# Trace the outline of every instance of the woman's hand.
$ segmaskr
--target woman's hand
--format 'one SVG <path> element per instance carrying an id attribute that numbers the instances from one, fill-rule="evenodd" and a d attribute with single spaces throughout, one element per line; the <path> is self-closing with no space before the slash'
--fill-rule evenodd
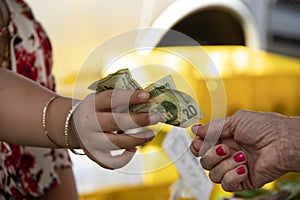
<path id="1" fill-rule="evenodd" d="M 136 146 L 142 145 L 154 138 L 154 132 L 151 130 L 142 129 L 134 134 L 116 134 L 117 131 L 125 131 L 131 129 L 140 128 L 149 125 L 156 124 L 159 120 L 159 116 L 153 113 L 143 113 L 139 114 L 129 113 L 117 113 L 112 110 L 118 107 L 141 103 L 148 101 L 149 97 L 149 93 L 144 91 L 136 90 L 137 91 L 125 90 L 109 90 L 95 94 L 91 94 L 86 97 L 78 108 L 74 113 L 73 117 L 75 126 L 77 133 L 79 144 L 86 154 L 90 158 L 106 169 L 114 169 L 122 167 L 130 161 L 136 151 Z M 112 156 L 111 152 L 115 150 L 125 150 L 119 155 Z"/>
<path id="2" fill-rule="evenodd" d="M 221 183 L 224 190 L 229 191 L 238 191 L 246 189 L 253 189 L 261 187 L 266 183 L 270 182 L 290 171 L 300 171 L 300 146 L 298 141 L 300 140 L 300 119 L 296 117 L 292 118 L 274 113 L 255 112 L 245 111 L 237 111 L 234 115 L 223 120 L 213 120 L 208 125 L 202 126 L 195 125 L 191 130 L 200 138 L 193 141 L 190 148 L 194 155 L 198 156 L 202 156 L 200 162 L 204 169 L 210 170 L 209 175 L 210 179 L 216 183 Z"/>

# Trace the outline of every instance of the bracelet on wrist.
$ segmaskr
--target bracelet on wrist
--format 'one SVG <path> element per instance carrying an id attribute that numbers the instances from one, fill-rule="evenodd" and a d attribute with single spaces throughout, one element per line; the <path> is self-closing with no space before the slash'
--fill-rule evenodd
<path id="1" fill-rule="evenodd" d="M 68 131 L 69 127 L 70 120 L 72 116 L 72 115 L 77 108 L 81 103 L 81 101 L 78 102 L 74 105 L 72 107 L 68 113 L 66 118 L 64 130 L 65 142 L 67 148 L 73 153 L 77 155 L 85 155 L 85 153 L 78 152 L 73 149 L 70 144 L 69 133 L 69 129 Z"/>
<path id="2" fill-rule="evenodd" d="M 59 97 L 60 96 L 52 96 L 54 97 L 50 98 L 46 104 L 43 109 L 42 116 L 42 124 L 44 131 L 45 134 L 50 141 L 58 147 L 61 148 L 65 148 L 63 147 L 57 143 L 54 139 L 52 139 L 48 132 L 47 128 L 46 127 L 46 119 L 47 111 L 49 106 L 53 101 Z"/>

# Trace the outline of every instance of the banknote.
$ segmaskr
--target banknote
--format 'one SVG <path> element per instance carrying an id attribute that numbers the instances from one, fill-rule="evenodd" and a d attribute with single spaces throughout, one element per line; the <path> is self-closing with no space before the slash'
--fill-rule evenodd
<path id="1" fill-rule="evenodd" d="M 112 74 L 110 74 L 106 77 L 97 81 L 96 81 L 89 86 L 88 88 L 97 92 L 101 92 L 106 90 L 115 89 L 129 89 L 133 90 L 142 89 L 142 87 L 133 79 L 131 74 L 129 70 L 126 68 L 127 69 L 122 69 Z"/>
<path id="2" fill-rule="evenodd" d="M 203 114 L 201 110 L 193 98 L 185 93 L 177 90 L 160 88 L 155 88 L 150 91 L 150 99 L 147 103 L 130 105 L 129 110 L 134 113 L 155 112 L 160 116 L 160 122 L 176 126 L 184 127 L 184 128 L 189 126 L 197 122 L 202 118 L 203 118 Z"/>
<path id="3" fill-rule="evenodd" d="M 177 90 L 175 83 L 171 75 L 168 75 L 151 84 L 143 89 L 150 92 L 150 98 L 147 103 L 137 104 L 116 108 L 115 112 L 125 112 L 142 113 L 153 112 L 157 113 L 160 117 L 160 122 L 176 126 L 187 127 L 193 124 L 198 122 L 204 115 L 202 111 L 194 99 L 189 95 L 181 91 Z M 97 92 L 100 92 L 111 89 L 142 89 L 142 87 L 133 79 L 131 74 L 128 69 L 122 69 L 112 74 L 109 74 L 108 76 L 93 83 L 88 88 Z"/>
<path id="4" fill-rule="evenodd" d="M 144 90 L 149 91 L 150 91 L 156 88 L 167 89 L 172 89 L 176 90 L 177 89 L 174 81 L 171 75 L 168 75 L 164 77 L 153 83 L 152 83 L 146 87 L 145 86 Z"/>

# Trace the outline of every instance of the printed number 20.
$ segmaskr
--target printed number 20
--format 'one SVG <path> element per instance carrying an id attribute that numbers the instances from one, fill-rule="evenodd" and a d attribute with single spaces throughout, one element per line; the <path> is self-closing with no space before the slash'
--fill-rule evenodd
<path id="1" fill-rule="evenodd" d="M 188 119 L 190 119 L 197 115 L 197 111 L 193 105 L 188 105 L 187 109 L 183 109 L 182 113 L 183 111 L 183 115 L 184 113 L 186 115 Z"/>

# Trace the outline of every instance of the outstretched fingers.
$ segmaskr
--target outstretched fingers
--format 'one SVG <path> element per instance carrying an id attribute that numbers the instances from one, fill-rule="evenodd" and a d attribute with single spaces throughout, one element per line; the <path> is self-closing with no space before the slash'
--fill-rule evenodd
<path id="1" fill-rule="evenodd" d="M 97 115 L 99 127 L 98 128 L 99 131 L 108 132 L 138 128 L 150 125 L 153 125 L 159 122 L 160 119 L 158 115 L 154 113 L 141 113 L 137 114 L 133 113 L 120 113 L 102 112 L 98 112 Z"/>
<path id="2" fill-rule="evenodd" d="M 219 144 L 212 147 L 201 157 L 200 162 L 203 168 L 209 171 L 209 176 L 212 182 L 221 184 L 225 191 L 239 191 L 248 188 L 243 188 L 242 182 L 246 180 L 248 171 L 247 168 L 247 157 L 243 151 L 232 151 L 230 147 L 225 144 Z M 199 152 L 202 145 L 203 145 L 203 141 L 201 139 L 197 139 L 192 142 L 190 147 L 191 151 L 194 155 L 199 156 Z"/>
<path id="3" fill-rule="evenodd" d="M 220 144 L 210 149 L 200 160 L 201 164 L 204 169 L 209 170 L 209 176 L 212 182 L 216 183 L 220 183 L 225 191 L 239 191 L 248 188 L 243 188 L 242 182 L 246 180 L 248 171 L 247 168 L 247 159 L 245 154 L 243 151 L 231 152 L 230 148 L 224 144 Z"/>
<path id="4" fill-rule="evenodd" d="M 210 168 L 209 176 L 211 180 L 215 183 L 221 183 L 224 178 L 225 178 L 224 176 L 231 170 L 243 165 L 246 165 L 246 158 L 243 152 L 237 152 L 230 156 L 225 159 L 224 159 L 216 165 L 214 167 Z M 203 160 L 202 161 L 203 163 Z"/>

